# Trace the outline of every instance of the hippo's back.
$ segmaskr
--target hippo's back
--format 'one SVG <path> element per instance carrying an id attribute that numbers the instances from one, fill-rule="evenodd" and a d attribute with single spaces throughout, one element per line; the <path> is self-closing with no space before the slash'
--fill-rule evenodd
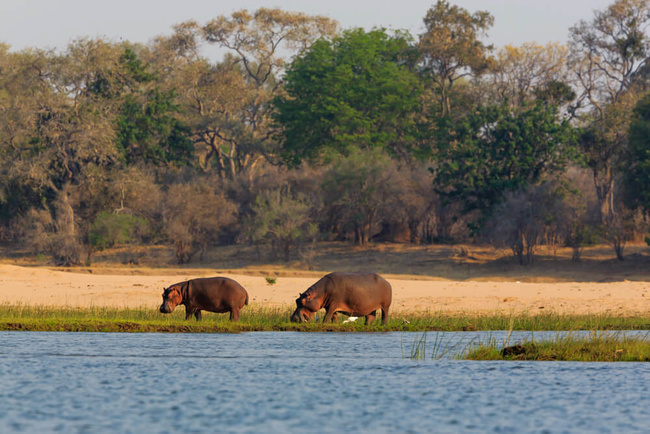
<path id="1" fill-rule="evenodd" d="M 326 291 L 333 299 L 342 299 L 351 300 L 362 299 L 368 302 L 378 303 L 386 306 L 390 305 L 392 298 L 392 289 L 390 284 L 382 277 L 375 273 L 361 273 L 363 272 L 351 273 L 335 272 L 322 277 L 326 282 Z"/>
<path id="2" fill-rule="evenodd" d="M 210 300 L 214 303 L 242 307 L 248 303 L 248 294 L 241 284 L 234 280 L 226 277 L 213 277 L 209 278 L 199 278 L 191 280 L 192 292 L 192 296 L 197 299 Z"/>

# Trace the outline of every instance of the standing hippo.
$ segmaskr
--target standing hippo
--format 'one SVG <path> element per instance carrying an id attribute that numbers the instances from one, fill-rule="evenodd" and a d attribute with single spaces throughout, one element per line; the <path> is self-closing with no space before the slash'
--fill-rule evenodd
<path id="1" fill-rule="evenodd" d="M 334 321 L 337 312 L 352 316 L 365 316 L 366 324 L 370 324 L 375 319 L 378 309 L 382 309 L 382 325 L 387 323 L 388 313 L 392 298 L 392 287 L 384 278 L 374 273 L 342 273 L 336 272 L 326 275 L 300 295 L 296 302 L 297 308 L 291 316 L 291 322 L 298 322 L 309 321 L 319 309 L 324 308 L 326 312 L 323 322 Z"/>
<path id="2" fill-rule="evenodd" d="M 201 310 L 219 313 L 230 312 L 230 321 L 238 321 L 240 317 L 240 311 L 249 301 L 248 293 L 239 283 L 232 279 L 224 277 L 216 277 L 212 278 L 198 278 L 172 285 L 163 291 L 163 302 L 159 309 L 161 313 L 171 313 L 177 305 L 182 304 L 186 306 L 186 320 L 194 314 L 197 321 L 202 320 Z"/>

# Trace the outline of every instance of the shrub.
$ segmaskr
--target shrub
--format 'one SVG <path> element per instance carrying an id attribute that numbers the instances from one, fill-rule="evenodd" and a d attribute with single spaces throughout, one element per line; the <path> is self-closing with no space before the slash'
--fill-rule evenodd
<path id="1" fill-rule="evenodd" d="M 394 209 L 396 205 L 394 199 L 399 192 L 398 185 L 394 182 L 396 175 L 396 170 L 393 161 L 379 150 L 364 151 L 358 150 L 351 150 L 348 156 L 337 156 L 324 176 L 323 187 L 323 212 L 330 230 L 348 235 L 351 233 L 356 243 L 363 246 L 368 243 L 374 234 L 378 232 L 379 224 L 384 220 L 389 210 Z"/>
<path id="2" fill-rule="evenodd" d="M 293 194 L 289 186 L 279 189 L 261 192 L 252 206 L 253 215 L 245 221 L 245 233 L 247 238 L 254 243 L 270 245 L 275 256 L 281 252 L 284 262 L 289 261 L 293 249 L 301 246 L 317 237 L 318 231 L 317 225 L 311 221 L 310 215 L 311 205 L 309 200 L 305 195 L 298 193 Z"/>
<path id="3" fill-rule="evenodd" d="M 483 230 L 484 234 L 497 246 L 509 247 L 521 265 L 527 265 L 533 262 L 535 248 L 539 243 L 546 228 L 557 226 L 565 214 L 563 198 L 557 187 L 549 182 L 506 194 L 503 202 L 495 207 Z"/>
<path id="4" fill-rule="evenodd" d="M 219 235 L 225 226 L 234 221 L 236 206 L 221 194 L 216 193 L 211 186 L 204 183 L 199 185 L 181 184 L 175 184 L 170 187 L 166 196 L 163 210 L 164 226 L 167 237 L 173 243 L 177 262 L 181 264 L 189 262 L 198 252 L 202 256 L 210 243 L 217 243 Z"/>
<path id="5" fill-rule="evenodd" d="M 109 212 L 103 212 L 99 214 L 91 225 L 89 235 L 89 242 L 92 247 L 101 250 L 119 244 L 127 244 L 140 242 L 149 232 L 149 225 L 147 220 L 130 214 Z"/>

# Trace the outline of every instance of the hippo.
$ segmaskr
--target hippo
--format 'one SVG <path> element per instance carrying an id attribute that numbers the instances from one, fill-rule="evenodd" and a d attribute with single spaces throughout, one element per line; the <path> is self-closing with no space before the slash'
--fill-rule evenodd
<path id="1" fill-rule="evenodd" d="M 392 297 L 392 287 L 384 278 L 374 273 L 350 273 L 334 272 L 326 275 L 300 295 L 296 302 L 297 307 L 291 316 L 291 322 L 298 322 L 310 321 L 318 310 L 322 308 L 326 310 L 323 322 L 334 321 L 337 313 L 353 316 L 365 316 L 367 326 L 374 321 L 378 309 L 382 309 L 382 324 L 386 325 Z"/>
<path id="2" fill-rule="evenodd" d="M 248 293 L 239 283 L 232 279 L 224 277 L 215 277 L 211 278 L 199 278 L 177 283 L 165 289 L 162 296 L 163 302 L 160 307 L 160 313 L 171 313 L 177 305 L 182 304 L 186 306 L 186 320 L 194 314 L 197 321 L 202 319 L 201 310 L 219 313 L 230 312 L 230 321 L 238 321 L 240 317 L 240 311 L 249 301 Z"/>

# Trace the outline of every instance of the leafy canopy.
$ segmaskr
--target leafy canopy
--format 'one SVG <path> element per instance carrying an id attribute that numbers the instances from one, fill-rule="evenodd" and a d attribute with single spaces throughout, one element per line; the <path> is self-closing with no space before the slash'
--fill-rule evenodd
<path id="1" fill-rule="evenodd" d="M 643 208 L 646 212 L 650 212 L 650 94 L 639 101 L 635 108 L 629 132 L 628 147 L 627 157 L 624 164 L 624 182 L 625 186 L 626 200 L 630 206 Z"/>
<path id="2" fill-rule="evenodd" d="M 275 123 L 283 129 L 282 141 L 285 160 L 295 165 L 305 159 L 315 160 L 322 156 L 324 151 L 346 154 L 351 147 L 366 149 L 375 147 L 385 149 L 395 155 L 406 153 L 413 143 L 414 115 L 417 111 L 420 88 L 417 77 L 409 68 L 409 36 L 400 33 L 390 36 L 382 28 L 366 32 L 362 29 L 351 29 L 333 40 L 321 39 L 315 43 L 289 66 L 285 79 L 286 94 L 273 100 L 276 109 Z"/>
<path id="3" fill-rule="evenodd" d="M 501 201 L 505 192 L 516 190 L 538 181 L 545 173 L 561 169 L 573 154 L 573 130 L 567 121 L 559 121 L 556 107 L 539 102 L 527 110 L 514 111 L 505 104 L 481 108 L 449 126 L 446 119 L 442 119 L 439 126 L 437 181 L 443 194 L 464 204 L 465 211 L 481 210 L 485 216 L 492 207 Z"/>

